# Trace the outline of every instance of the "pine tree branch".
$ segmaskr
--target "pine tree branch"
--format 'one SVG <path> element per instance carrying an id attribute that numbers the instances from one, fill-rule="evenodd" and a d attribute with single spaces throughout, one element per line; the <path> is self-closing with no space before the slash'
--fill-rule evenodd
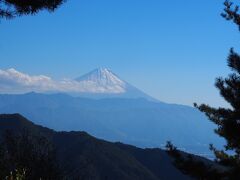
<path id="1" fill-rule="evenodd" d="M 67 0 L 0 0 L 0 18 L 5 18 L 9 19 L 14 18 L 18 16 L 27 15 L 33 15 L 39 12 L 39 11 L 46 10 L 50 12 L 52 12 L 65 2 Z"/>
<path id="2" fill-rule="evenodd" d="M 231 21 L 233 21 L 238 27 L 240 31 L 240 22 L 239 7 L 238 5 L 234 5 L 234 3 L 228 0 L 226 0 L 224 3 L 225 9 L 224 7 L 224 12 L 221 14 L 223 18 L 224 17 L 226 20 Z"/>

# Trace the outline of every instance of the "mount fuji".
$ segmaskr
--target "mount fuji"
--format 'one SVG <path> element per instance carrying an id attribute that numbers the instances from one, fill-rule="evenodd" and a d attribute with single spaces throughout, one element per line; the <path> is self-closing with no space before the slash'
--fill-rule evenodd
<path id="1" fill-rule="evenodd" d="M 72 93 L 72 95 L 76 95 L 78 96 L 97 99 L 106 98 L 138 98 L 142 98 L 153 101 L 158 101 L 127 82 L 123 80 L 117 75 L 107 68 L 98 68 L 82 76 L 75 79 L 76 83 L 77 81 L 85 91 L 84 92 Z"/>
<path id="2" fill-rule="evenodd" d="M 85 131 L 96 137 L 110 141 L 118 141 L 142 147 L 163 147 L 167 141 L 171 141 L 176 145 L 184 150 L 197 154 L 205 154 L 206 157 L 212 157 L 207 145 L 213 142 L 217 148 L 222 147 L 223 141 L 214 132 L 215 126 L 200 112 L 192 107 L 181 105 L 164 103 L 153 98 L 121 79 L 109 69 L 103 68 L 99 68 L 88 73 L 76 79 L 69 79 L 61 81 L 57 81 L 45 76 L 32 76 L 24 74 L 12 69 L 0 72 L 0 92 L 3 87 L 10 87 L 6 90 L 14 89 L 13 85 L 24 90 L 32 89 L 30 90 L 41 89 L 40 93 L 12 94 L 0 94 L 0 113 L 4 114 L 19 113 L 30 119 L 35 123 L 59 131 Z"/>
<path id="3" fill-rule="evenodd" d="M 18 71 L 12 68 L 5 70 L 0 70 L 0 94 L 19 94 L 31 92 L 44 93 L 50 94 L 57 93 L 64 93 L 75 96 L 82 97 L 86 97 L 94 99 L 111 98 L 115 97 L 124 98 L 136 99 L 140 98 L 144 98 L 148 100 L 152 100 L 156 101 L 155 99 L 149 96 L 140 90 L 136 88 L 120 78 L 110 70 L 106 68 L 99 68 L 92 71 L 80 77 L 74 79 L 72 78 L 64 78 L 57 80 L 48 76 L 44 75 L 31 75 Z"/>

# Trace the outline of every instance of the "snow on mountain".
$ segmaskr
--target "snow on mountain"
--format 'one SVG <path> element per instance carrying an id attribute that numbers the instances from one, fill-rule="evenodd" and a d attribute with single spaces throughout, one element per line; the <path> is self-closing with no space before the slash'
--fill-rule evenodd
<path id="1" fill-rule="evenodd" d="M 75 79 L 86 91 L 84 92 L 79 93 L 76 95 L 91 98 L 117 98 L 115 97 L 122 98 L 144 98 L 149 100 L 156 101 L 156 100 L 130 84 L 125 81 L 121 79 L 114 73 L 110 70 L 106 68 L 98 68 L 80 77 Z"/>
<path id="2" fill-rule="evenodd" d="M 88 73 L 87 74 L 75 79 L 78 83 L 82 84 L 83 87 L 85 87 L 87 93 L 125 93 L 126 91 L 126 89 L 127 83 L 122 80 L 110 70 L 106 68 L 98 68 L 100 69 L 96 69 Z"/>
<path id="3" fill-rule="evenodd" d="M 114 97 L 127 98 L 144 98 L 154 100 L 152 98 L 141 91 L 120 78 L 110 70 L 106 68 L 100 68 L 92 71 L 78 78 L 74 79 L 66 79 L 56 80 L 50 77 L 43 75 L 31 75 L 18 71 L 14 69 L 0 70 L 0 93 L 16 94 L 21 93 L 33 92 L 48 93 L 66 93 L 71 95 L 78 96 L 93 98 L 110 98 Z"/>

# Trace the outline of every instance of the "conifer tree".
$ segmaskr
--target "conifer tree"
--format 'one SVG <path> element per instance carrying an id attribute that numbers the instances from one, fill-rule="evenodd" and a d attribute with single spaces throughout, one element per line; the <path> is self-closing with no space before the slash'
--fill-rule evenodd
<path id="1" fill-rule="evenodd" d="M 228 60 L 228 66 L 232 69 L 233 73 L 226 78 L 217 78 L 215 85 L 219 90 L 222 97 L 230 104 L 231 108 L 215 108 L 208 106 L 210 105 L 203 104 L 199 106 L 195 104 L 196 107 L 207 115 L 209 119 L 217 125 L 217 129 L 215 131 L 218 135 L 226 139 L 227 144 L 225 146 L 224 150 L 218 150 L 211 144 L 210 148 L 214 153 L 216 157 L 216 161 L 226 166 L 230 167 L 232 176 L 240 178 L 240 55 L 235 52 L 231 48 L 230 53 Z M 230 153 L 226 151 L 232 151 Z"/>
<path id="2" fill-rule="evenodd" d="M 210 148 L 214 153 L 216 157 L 216 161 L 224 166 L 228 167 L 229 171 L 227 177 L 231 179 L 240 179 L 240 55 L 233 50 L 235 49 L 232 48 L 228 57 L 227 62 L 232 72 L 228 77 L 224 78 L 217 78 L 215 84 L 216 88 L 219 90 L 220 94 L 226 101 L 230 106 L 229 108 L 223 107 L 218 108 L 210 107 L 209 105 L 203 104 L 199 106 L 196 104 L 194 104 L 198 109 L 206 114 L 209 119 L 217 125 L 217 129 L 215 129 L 215 132 L 226 140 L 226 144 L 223 150 L 218 150 L 212 145 L 210 145 Z M 232 2 L 228 1 L 225 1 L 224 6 L 225 6 L 224 13 L 221 15 L 227 20 L 232 21 L 240 28 L 240 20 L 239 7 Z"/>
<path id="3" fill-rule="evenodd" d="M 197 160 L 194 156 L 190 157 L 182 156 L 171 143 L 168 143 L 166 147 L 169 154 L 175 158 L 175 163 L 178 168 L 183 172 L 196 178 L 203 179 L 231 179 L 236 180 L 240 179 L 240 55 L 231 48 L 227 61 L 227 63 L 232 72 L 228 77 L 224 78 L 221 77 L 216 79 L 215 86 L 219 90 L 220 94 L 229 104 L 229 108 L 223 107 L 215 108 L 205 104 L 200 105 L 194 104 L 201 112 L 205 113 L 210 120 L 217 125 L 217 129 L 215 129 L 215 133 L 222 137 L 226 140 L 226 144 L 222 150 L 218 150 L 212 145 L 210 145 L 210 149 L 214 152 L 216 158 L 215 161 L 221 165 L 222 165 L 220 169 L 215 166 L 213 166 L 206 164 L 200 164 L 201 162 Z M 223 13 L 221 14 L 226 20 L 231 21 L 238 26 L 240 31 L 240 18 L 239 7 L 232 2 L 227 0 L 224 3 L 225 8 Z"/>
<path id="4" fill-rule="evenodd" d="M 66 0 L 0 0 L 0 18 L 8 18 L 6 19 L 14 18 L 18 16 L 27 15 L 32 14 L 32 15 L 37 13 L 42 10 L 47 10 L 50 12 L 52 12 L 62 4 Z"/>

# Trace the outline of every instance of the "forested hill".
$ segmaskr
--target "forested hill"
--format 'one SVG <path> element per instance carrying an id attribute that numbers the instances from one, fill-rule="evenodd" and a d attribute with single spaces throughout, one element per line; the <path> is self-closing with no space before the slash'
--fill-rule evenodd
<path id="1" fill-rule="evenodd" d="M 56 149 L 56 160 L 62 171 L 62 177 L 69 179 L 98 179 L 133 180 L 131 179 L 146 180 L 169 179 L 190 179 L 184 175 L 177 169 L 174 166 L 171 159 L 165 151 L 158 149 L 142 149 L 119 143 L 112 143 L 97 139 L 84 132 L 56 132 L 50 129 L 39 126 L 34 124 L 19 114 L 6 115 L 0 115 L 0 134 L 2 138 L 7 129 L 8 130 L 13 131 L 15 134 L 27 131 L 36 136 L 46 137 L 53 145 Z"/>

